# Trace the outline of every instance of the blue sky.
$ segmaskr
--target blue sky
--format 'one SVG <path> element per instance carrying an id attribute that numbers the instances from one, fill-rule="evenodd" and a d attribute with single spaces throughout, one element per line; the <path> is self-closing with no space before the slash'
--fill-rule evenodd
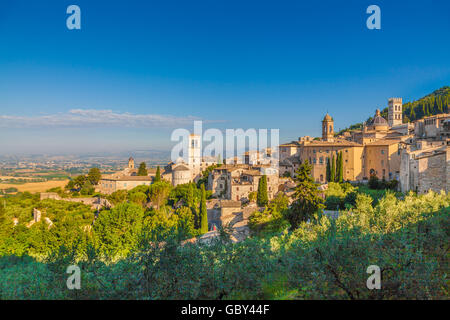
<path id="1" fill-rule="evenodd" d="M 343 128 L 353 123 L 363 121 L 377 109 L 385 107 L 390 96 L 400 96 L 406 101 L 417 99 L 445 85 L 450 85 L 450 2 L 446 0 L 436 1 L 237 1 L 233 0 L 179 1 L 126 1 L 70 0 L 39 1 L 1 0 L 0 9 L 0 153 L 72 152 L 138 149 L 170 149 L 170 132 L 177 127 L 192 128 L 192 119 L 207 120 L 205 127 L 228 128 L 279 128 L 281 141 L 289 141 L 303 135 L 320 135 L 320 120 L 327 111 L 335 118 L 335 128 Z M 366 7 L 376 3 L 381 9 L 381 30 L 367 30 L 366 25 Z M 68 30 L 66 26 L 66 7 L 76 3 L 81 9 L 81 30 Z"/>

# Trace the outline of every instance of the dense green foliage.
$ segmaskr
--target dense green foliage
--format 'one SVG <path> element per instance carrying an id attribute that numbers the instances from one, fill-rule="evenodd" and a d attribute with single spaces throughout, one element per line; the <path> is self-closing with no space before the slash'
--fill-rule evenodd
<path id="1" fill-rule="evenodd" d="M 338 184 L 340 183 L 329 183 L 328 188 L 325 192 L 326 197 L 325 204 L 325 208 L 329 210 L 337 210 L 341 209 L 341 210 L 350 208 L 354 206 L 355 204 L 358 189 L 354 187 L 348 183 Z"/>
<path id="2" fill-rule="evenodd" d="M 73 197 L 80 194 L 84 196 L 93 195 L 95 192 L 95 187 L 99 182 L 101 178 L 101 171 L 97 168 L 91 168 L 87 175 L 81 175 L 77 176 L 69 181 L 67 185 L 65 186 L 65 190 L 69 192 Z M 54 188 L 54 190 L 49 190 L 49 192 L 54 192 L 58 193 L 61 197 L 65 197 L 69 195 L 65 192 L 59 188 Z"/>
<path id="3" fill-rule="evenodd" d="M 201 188 L 201 193 L 200 212 L 200 233 L 203 234 L 208 232 L 208 219 L 207 215 L 206 198 L 206 193 L 204 185 L 202 183 Z"/>
<path id="4" fill-rule="evenodd" d="M 306 160 L 297 171 L 294 179 L 296 185 L 292 199 L 280 192 L 248 218 L 252 237 L 233 244 L 226 228 L 218 231 L 222 235 L 208 243 L 185 241 L 208 232 L 206 201 L 211 194 L 202 184 L 188 183 L 174 187 L 167 181 L 156 182 L 149 186 L 142 185 L 128 191 L 118 191 L 107 197 L 115 207 L 97 212 L 87 205 L 68 201 L 40 200 L 39 194 L 21 193 L 0 199 L 0 299 L 448 299 L 448 272 L 450 221 L 450 195 L 433 193 L 418 196 L 412 192 L 406 195 L 382 188 L 387 182 L 377 181 L 377 188 L 346 183 L 329 182 L 328 189 L 324 192 L 326 209 L 341 211 L 335 220 L 322 213 L 323 201 L 318 186 L 310 175 L 311 167 Z M 369 290 L 366 286 L 368 265 L 380 266 L 382 274 L 382 290 Z M 67 290 L 67 267 L 73 264 L 81 267 L 81 290 Z M 33 208 L 42 212 L 41 221 L 33 223 Z M 82 186 L 89 180 L 88 175 L 75 180 Z M 252 198 L 259 198 L 254 192 Z"/>
<path id="5" fill-rule="evenodd" d="M 292 232 L 285 231 L 271 237 L 253 237 L 239 243 L 231 243 L 224 238 L 219 238 L 209 244 L 181 244 L 179 236 L 171 231 L 159 233 L 156 218 L 151 232 L 145 231 L 146 222 L 124 229 L 114 229 L 121 233 L 114 239 L 112 233 L 105 233 L 104 237 L 111 237 L 110 245 L 130 244 L 122 241 L 144 227 L 137 240 L 131 243 L 136 248 L 124 257 L 113 261 L 105 260 L 104 253 L 110 250 L 96 243 L 87 246 L 82 259 L 73 254 L 78 245 L 74 243 L 55 251 L 44 260 L 37 260 L 26 255 L 9 255 L 3 252 L 0 261 L 0 299 L 261 299 L 448 299 L 448 259 L 450 224 L 449 195 L 432 193 L 419 196 L 409 193 L 402 201 L 389 193 L 373 207 L 371 197 L 358 193 L 354 209 L 343 212 L 335 221 L 319 215 L 311 222 L 303 222 Z M 142 215 L 141 207 L 132 204 L 117 206 L 117 217 L 109 216 L 112 228 L 117 221 L 138 221 Z M 382 290 L 367 290 L 366 283 L 368 276 L 366 270 L 369 265 L 379 265 L 382 273 Z M 82 269 L 81 290 L 67 290 L 67 266 L 75 263 Z M 283 200 L 277 199 L 278 208 L 272 208 L 273 212 L 284 209 Z M 7 203 L 6 214 L 11 214 Z"/>
<path id="6" fill-rule="evenodd" d="M 342 151 L 338 153 L 337 152 L 336 159 L 335 158 L 334 153 L 331 158 L 327 157 L 326 162 L 326 181 L 329 182 L 338 182 L 342 183 L 343 181 L 343 156 Z"/>
<path id="7" fill-rule="evenodd" d="M 331 158 L 331 165 L 330 178 L 329 182 L 334 182 L 336 179 L 336 166 L 334 154 L 333 154 Z"/>
<path id="8" fill-rule="evenodd" d="M 249 218 L 249 226 L 253 233 L 259 235 L 270 235 L 278 233 L 286 229 L 290 225 L 286 219 L 288 208 L 289 201 L 287 197 L 283 194 L 279 193 L 274 199 L 270 201 L 269 205 L 262 211 L 256 210 Z"/>
<path id="9" fill-rule="evenodd" d="M 341 150 L 338 154 L 337 158 L 336 169 L 336 178 L 335 182 L 342 183 L 343 181 L 343 170 L 344 172 L 343 165 L 343 154 Z"/>
<path id="10" fill-rule="evenodd" d="M 146 164 L 147 163 L 144 162 L 140 163 L 137 174 L 139 176 L 146 176 L 148 175 L 147 166 L 146 168 Z"/>
<path id="11" fill-rule="evenodd" d="M 101 173 L 99 169 L 100 168 L 93 167 L 95 168 L 91 168 L 88 173 L 87 179 L 91 184 L 92 185 L 97 185 L 99 181 L 101 178 Z"/>
<path id="12" fill-rule="evenodd" d="M 297 184 L 294 191 L 294 200 L 289 211 L 288 209 L 286 217 L 290 224 L 292 229 L 296 229 L 300 224 L 302 222 L 310 220 L 319 210 L 323 208 L 323 200 L 319 194 L 318 186 L 310 175 L 312 167 L 307 160 L 297 169 L 294 180 Z"/>
<path id="13" fill-rule="evenodd" d="M 154 182 L 159 182 L 161 181 L 161 177 L 160 168 L 161 167 L 157 166 L 156 174 L 155 175 Z"/>
<path id="14" fill-rule="evenodd" d="M 268 201 L 267 182 L 267 177 L 268 176 L 264 175 L 259 179 L 258 183 L 257 196 L 257 205 L 261 207 L 263 207 L 267 205 L 269 200 Z"/>

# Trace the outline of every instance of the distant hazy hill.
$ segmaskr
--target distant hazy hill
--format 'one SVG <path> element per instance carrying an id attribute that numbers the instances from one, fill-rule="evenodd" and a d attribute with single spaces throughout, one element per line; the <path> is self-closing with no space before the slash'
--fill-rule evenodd
<path id="1" fill-rule="evenodd" d="M 445 86 L 437 90 L 416 101 L 404 103 L 403 106 L 403 122 L 414 121 L 422 118 L 426 116 L 429 116 L 441 113 L 449 113 L 450 97 L 450 86 Z M 361 129 L 363 124 L 361 123 L 357 123 L 345 129 L 341 130 L 338 134 L 350 130 Z M 388 116 L 388 109 L 387 107 L 381 111 L 381 114 L 386 120 Z M 371 121 L 373 117 L 369 117 L 367 121 Z"/>

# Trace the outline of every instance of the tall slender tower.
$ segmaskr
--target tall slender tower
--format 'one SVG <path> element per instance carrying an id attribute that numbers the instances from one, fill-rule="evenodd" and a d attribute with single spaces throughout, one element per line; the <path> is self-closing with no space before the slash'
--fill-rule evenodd
<path id="1" fill-rule="evenodd" d="M 129 169 L 133 169 L 135 168 L 134 161 L 134 160 L 131 156 L 128 161 L 128 167 Z"/>
<path id="2" fill-rule="evenodd" d="M 388 121 L 389 127 L 397 126 L 402 124 L 402 98 L 389 98 L 388 103 Z"/>
<path id="3" fill-rule="evenodd" d="M 191 166 L 200 166 L 201 162 L 201 138 L 199 135 L 191 134 L 189 137 L 189 153 L 188 164 Z"/>
<path id="4" fill-rule="evenodd" d="M 189 139 L 188 165 L 191 172 L 191 179 L 194 180 L 201 172 L 201 136 L 194 134 L 190 134 Z"/>
<path id="5" fill-rule="evenodd" d="M 333 141 L 334 139 L 334 121 L 332 117 L 327 113 L 322 121 L 322 139 L 325 141 Z"/>

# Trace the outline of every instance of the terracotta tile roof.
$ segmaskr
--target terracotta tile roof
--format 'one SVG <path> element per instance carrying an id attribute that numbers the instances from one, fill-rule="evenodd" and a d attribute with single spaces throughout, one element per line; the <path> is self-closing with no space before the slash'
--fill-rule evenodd
<path id="1" fill-rule="evenodd" d="M 100 180 L 122 181 L 151 181 L 154 179 L 150 176 L 123 176 L 115 178 L 111 178 L 105 177 Z"/>
<path id="2" fill-rule="evenodd" d="M 366 144 L 366 146 L 383 146 L 397 144 L 403 141 L 399 139 L 383 139 L 381 140 L 380 140 L 372 142 Z"/>
<path id="3" fill-rule="evenodd" d="M 343 139 L 335 139 L 334 141 L 314 140 L 304 145 L 304 147 L 326 146 L 333 146 L 346 147 L 344 146 L 353 147 L 362 147 L 362 145 L 361 144 Z"/>

